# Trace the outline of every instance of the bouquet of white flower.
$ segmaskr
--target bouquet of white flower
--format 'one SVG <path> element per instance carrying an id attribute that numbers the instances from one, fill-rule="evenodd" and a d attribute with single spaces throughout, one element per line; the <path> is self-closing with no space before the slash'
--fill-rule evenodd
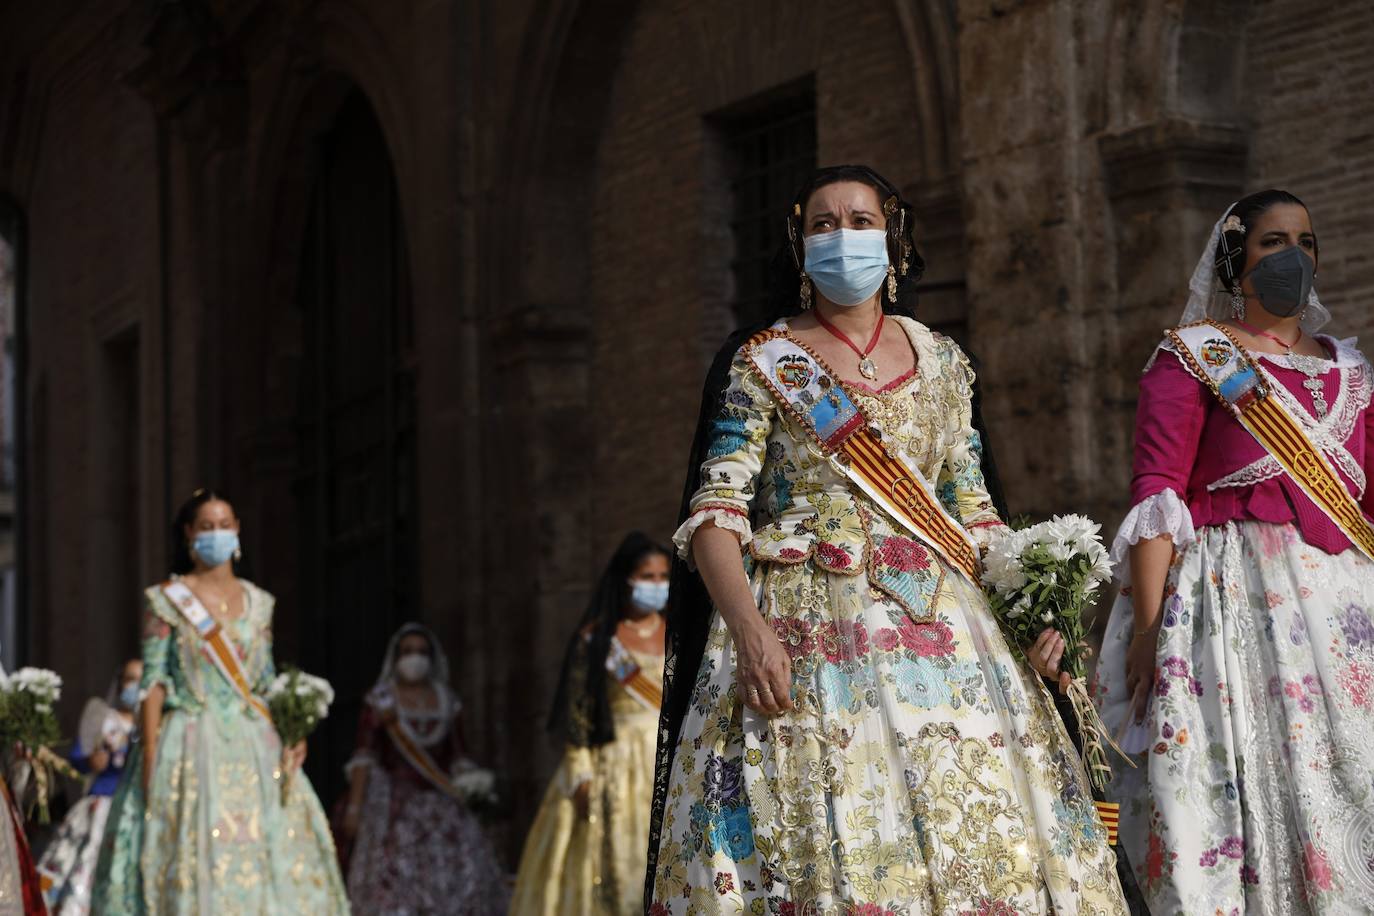
<path id="1" fill-rule="evenodd" d="M 6 753 L 17 749 L 25 765 L 31 767 L 34 778 L 39 823 L 49 823 L 48 797 L 50 788 L 58 775 L 79 779 L 79 774 L 50 748 L 61 739 L 54 706 L 60 700 L 62 681 L 58 674 L 46 669 L 26 667 L 18 670 L 7 678 L 0 678 L 0 750 Z"/>
<path id="2" fill-rule="evenodd" d="M 1055 628 L 1066 641 L 1060 667 L 1072 677 L 1068 695 L 1078 721 L 1083 743 L 1084 760 L 1094 785 L 1103 789 L 1111 774 L 1103 741 L 1116 748 L 1088 695 L 1086 684 L 1086 662 L 1092 648 L 1086 644 L 1086 626 L 1082 615 L 1092 605 L 1102 584 L 1111 578 L 1109 555 L 1098 535 L 1100 526 L 1082 515 L 1056 516 L 1047 522 L 1009 532 L 993 542 L 984 558 L 984 585 L 988 587 L 990 607 L 1019 653 L 1035 642 L 1043 628 Z"/>
<path id="3" fill-rule="evenodd" d="M 477 810 L 494 805 L 498 801 L 495 789 L 495 778 L 492 771 L 478 766 L 467 758 L 463 758 L 455 765 L 451 781 L 456 791 L 470 808 Z"/>
<path id="4" fill-rule="evenodd" d="M 286 667 L 269 685 L 266 696 L 273 723 L 282 741 L 283 747 L 291 747 L 306 739 L 327 715 L 335 696 L 332 686 L 324 679 L 307 674 L 293 667 Z M 285 773 L 282 782 L 282 796 L 284 805 L 289 792 L 291 773 Z"/>

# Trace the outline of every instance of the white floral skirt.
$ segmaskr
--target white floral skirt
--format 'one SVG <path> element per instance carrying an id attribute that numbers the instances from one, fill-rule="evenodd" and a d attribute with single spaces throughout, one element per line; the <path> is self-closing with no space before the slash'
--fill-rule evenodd
<path id="1" fill-rule="evenodd" d="M 791 655 L 795 712 L 769 720 L 743 707 L 737 694 L 734 651 L 722 620 L 716 617 L 675 753 L 660 845 L 651 913 L 852 914 L 1124 914 L 1111 851 L 1088 794 L 1084 773 L 1048 695 L 1033 673 L 1013 659 L 978 590 L 949 573 L 921 604 L 936 617 L 921 625 L 869 587 L 867 577 L 824 573 L 810 564 L 761 566 L 752 574 L 764 611 Z"/>
<path id="2" fill-rule="evenodd" d="M 1353 549 L 1334 556 L 1306 544 L 1292 525 L 1240 522 L 1201 529 L 1169 571 L 1157 657 L 1158 676 L 1136 770 L 1119 765 L 1109 796 L 1122 803 L 1121 838 L 1153 914 L 1356 914 L 1374 910 L 1374 582 L 1374 564 Z M 1107 725 L 1119 734 L 1127 723 L 1123 660 L 1134 629 L 1129 597 L 1121 597 L 1112 611 L 1097 678 L 1097 694 Z"/>
<path id="3" fill-rule="evenodd" d="M 53 916 L 83 916 L 91 911 L 91 893 L 103 835 L 111 804 L 110 797 L 87 795 L 72 806 L 39 863 L 38 868 L 49 912 Z"/>

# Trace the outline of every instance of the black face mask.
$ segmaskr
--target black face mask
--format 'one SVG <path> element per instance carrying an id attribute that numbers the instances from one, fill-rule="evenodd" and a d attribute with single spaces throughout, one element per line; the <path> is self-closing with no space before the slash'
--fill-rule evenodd
<path id="1" fill-rule="evenodd" d="M 1307 304 L 1313 281 L 1315 266 L 1312 257 L 1298 247 L 1290 247 L 1262 258 L 1248 274 L 1256 297 L 1266 311 L 1278 317 L 1288 317 L 1298 313 Z"/>

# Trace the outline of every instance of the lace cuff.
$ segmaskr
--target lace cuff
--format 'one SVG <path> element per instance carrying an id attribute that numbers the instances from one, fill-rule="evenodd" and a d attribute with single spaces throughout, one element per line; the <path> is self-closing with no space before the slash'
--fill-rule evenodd
<path id="1" fill-rule="evenodd" d="M 1123 521 L 1112 544 L 1111 557 L 1117 580 L 1123 587 L 1130 584 L 1129 548 L 1141 541 L 1168 535 L 1177 549 L 1181 549 L 1196 537 L 1190 510 L 1175 490 L 1166 489 L 1145 498 L 1134 506 Z"/>
<path id="2" fill-rule="evenodd" d="M 591 781 L 595 774 L 591 749 L 578 747 L 568 749 L 556 778 L 560 790 L 565 797 L 571 797 L 583 783 Z"/>
<path id="3" fill-rule="evenodd" d="M 345 775 L 351 780 L 355 770 L 359 768 L 370 768 L 375 762 L 374 755 L 369 751 L 359 751 L 354 754 L 345 764 L 343 768 Z"/>
<path id="4" fill-rule="evenodd" d="M 677 549 L 680 557 L 686 561 L 690 568 L 696 568 L 691 556 L 691 542 L 697 530 L 708 521 L 714 522 L 716 527 L 732 531 L 737 535 L 742 546 L 749 542 L 753 535 L 752 528 L 746 515 L 738 506 L 726 503 L 704 503 L 688 518 L 673 536 L 673 542 Z"/>
<path id="5" fill-rule="evenodd" d="M 981 553 L 986 552 L 993 542 L 999 539 L 1009 530 L 1007 526 L 999 520 L 976 523 L 967 527 L 966 530 L 970 538 Z"/>

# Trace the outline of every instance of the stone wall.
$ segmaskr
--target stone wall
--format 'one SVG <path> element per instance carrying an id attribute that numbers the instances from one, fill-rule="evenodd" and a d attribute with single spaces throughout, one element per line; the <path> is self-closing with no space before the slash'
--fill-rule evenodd
<path id="1" fill-rule="evenodd" d="M 987 414 L 1014 511 L 1087 511 L 1112 526 L 1126 510 L 1135 376 L 1160 334 L 1181 312 L 1188 274 L 1218 212 L 1245 189 L 1284 184 L 1311 203 L 1323 249 L 1319 284 L 1343 334 L 1367 330 L 1374 269 L 1362 253 L 1374 183 L 1370 137 L 1373 23 L 1363 4 L 1168 0 L 870 0 L 825 4 L 605 0 L 188 2 L 159 6 L 70 1 L 12 3 L 0 17 L 0 192 L 19 203 L 29 226 L 26 399 L 31 444 L 26 457 L 29 661 L 56 667 L 68 678 L 67 720 L 137 644 L 137 587 L 163 575 L 169 508 L 205 480 L 224 482 L 239 502 L 258 580 L 279 595 L 280 657 L 297 658 L 312 635 L 297 624 L 308 602 L 292 502 L 304 327 L 297 298 L 315 147 L 350 92 L 362 91 L 376 115 L 395 169 L 416 323 L 420 609 L 454 655 L 473 754 L 511 773 L 514 799 L 506 850 L 512 854 L 560 750 L 541 728 L 564 648 L 600 565 L 624 529 L 671 534 L 703 370 L 729 324 L 731 238 L 715 116 L 801 77 L 815 81 L 820 161 L 868 161 L 901 185 L 920 210 L 919 237 L 941 291 L 923 300 L 926 320 L 959 327 L 982 362 Z M 347 657 L 371 671 L 379 648 L 360 638 Z M 311 764 L 332 769 L 341 761 L 323 752 Z"/>

